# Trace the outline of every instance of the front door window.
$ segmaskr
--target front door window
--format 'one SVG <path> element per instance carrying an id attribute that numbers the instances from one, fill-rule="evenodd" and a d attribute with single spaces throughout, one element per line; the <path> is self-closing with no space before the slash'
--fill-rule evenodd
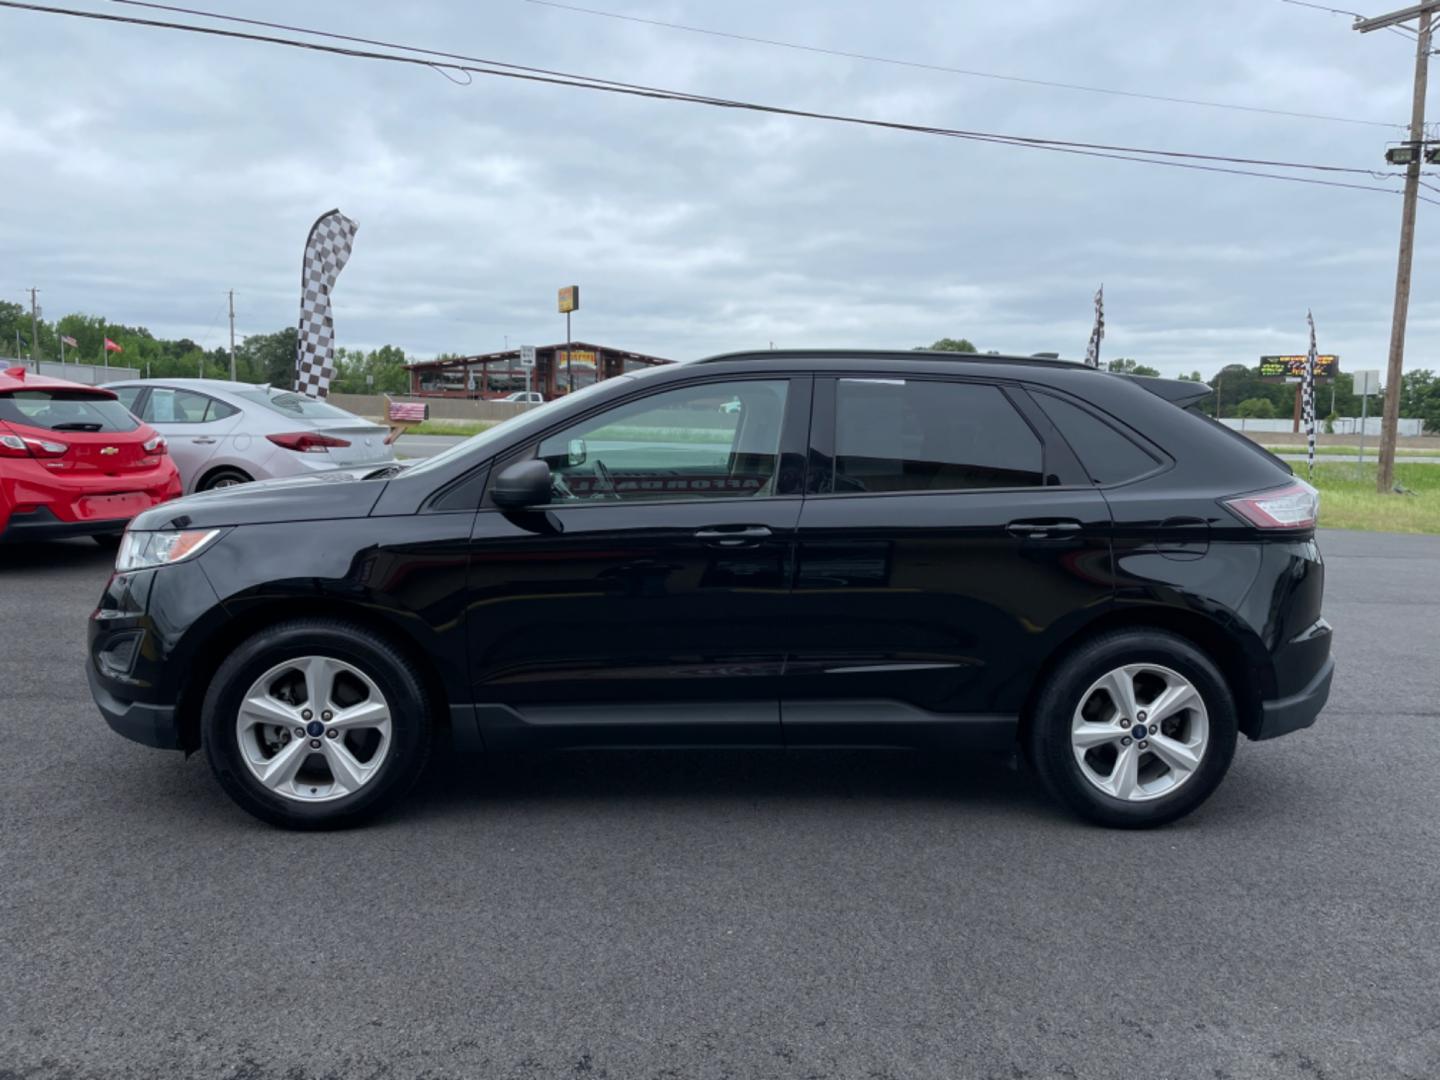
<path id="1" fill-rule="evenodd" d="M 784 380 L 755 380 L 682 387 L 621 405 L 548 437 L 540 445 L 537 456 L 548 463 L 554 480 L 555 504 L 595 501 L 641 501 L 763 497 L 774 492 L 788 383 Z"/>

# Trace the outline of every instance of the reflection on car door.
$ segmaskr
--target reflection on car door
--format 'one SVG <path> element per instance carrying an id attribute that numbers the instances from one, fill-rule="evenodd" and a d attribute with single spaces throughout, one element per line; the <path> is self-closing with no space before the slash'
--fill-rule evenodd
<path id="1" fill-rule="evenodd" d="M 239 422 L 241 413 L 232 406 L 193 390 L 160 386 L 151 387 L 142 404 L 141 418 L 166 437 L 170 452 L 180 472 L 186 491 L 193 491 L 207 463 L 222 447 L 224 438 Z"/>
<path id="2" fill-rule="evenodd" d="M 511 702 L 500 730 L 486 729 L 486 741 L 623 743 L 653 740 L 653 724 L 663 719 L 677 742 L 779 745 L 778 698 L 787 630 L 794 535 L 801 507 L 809 379 L 766 378 L 686 385 L 627 402 L 553 433 L 515 458 L 538 457 L 550 463 L 556 494 L 549 505 L 520 513 L 484 508 L 477 516 L 473 536 L 468 636 L 475 700 Z M 726 413 L 719 407 L 734 395 L 744 408 Z"/>
<path id="3" fill-rule="evenodd" d="M 787 745 L 947 743 L 953 738 L 991 737 L 997 746 L 1011 745 L 1018 710 L 1045 649 L 1067 619 L 1112 596 L 1108 511 L 1103 497 L 1089 485 L 1076 485 L 1073 455 L 1044 439 L 1053 429 L 1028 399 L 992 384 L 942 379 L 817 379 L 809 491 L 800 524 L 793 641 L 783 689 L 782 718 Z"/>

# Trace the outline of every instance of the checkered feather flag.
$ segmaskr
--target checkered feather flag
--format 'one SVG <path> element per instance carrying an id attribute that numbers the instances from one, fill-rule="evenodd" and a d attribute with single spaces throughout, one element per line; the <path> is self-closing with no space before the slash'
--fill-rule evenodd
<path id="1" fill-rule="evenodd" d="M 1087 348 L 1085 360 L 1086 365 L 1097 369 L 1100 364 L 1100 346 L 1104 336 L 1103 283 L 1095 295 L 1095 321 Z"/>
<path id="2" fill-rule="evenodd" d="M 1308 478 L 1313 481 L 1316 436 L 1315 393 L 1315 373 L 1317 353 L 1316 331 L 1312 313 L 1307 310 L 1307 318 L 1310 334 L 1309 346 L 1302 378 L 1302 419 L 1306 426 L 1307 436 L 1307 464 Z"/>
<path id="3" fill-rule="evenodd" d="M 296 390 L 312 397 L 326 397 L 334 374 L 334 331 L 329 294 L 350 256 L 358 224 L 334 209 L 316 219 L 307 239 L 302 270 L 302 294 L 298 330 L 296 368 Z"/>

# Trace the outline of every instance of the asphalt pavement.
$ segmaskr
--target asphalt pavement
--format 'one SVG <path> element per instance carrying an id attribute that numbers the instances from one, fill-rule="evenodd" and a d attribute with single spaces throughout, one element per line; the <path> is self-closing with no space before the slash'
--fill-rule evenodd
<path id="1" fill-rule="evenodd" d="M 1229 778 L 1202 810 L 1166 830 L 1124 834 L 1079 824 L 1046 801 L 1028 776 L 987 762 L 903 753 L 580 753 L 437 760 L 402 810 L 370 828 L 341 834 L 292 835 L 261 825 L 228 802 L 200 758 L 149 750 L 112 735 L 93 708 L 82 675 L 85 621 L 107 574 L 109 556 L 87 542 L 0 550 L 0 1073 L 2 1080 L 193 1077 L 251 1080 L 518 1078 L 1006 1078 L 1433 1078 L 1440 1074 L 1440 714 L 1435 651 L 1440 614 L 1440 538 L 1324 533 L 1339 668 L 1331 704 L 1314 729 L 1265 744 L 1242 743 Z"/>

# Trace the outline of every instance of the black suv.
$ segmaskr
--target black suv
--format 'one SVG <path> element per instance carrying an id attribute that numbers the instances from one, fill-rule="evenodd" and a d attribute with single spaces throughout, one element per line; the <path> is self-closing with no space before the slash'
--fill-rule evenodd
<path id="1" fill-rule="evenodd" d="M 500 425 L 416 466 L 259 483 L 167 503 L 134 520 L 90 629 L 89 683 L 102 713 L 116 731 L 152 746 L 205 751 L 221 783 L 246 810 L 279 826 L 320 827 L 354 822 L 395 801 L 416 779 L 437 740 L 469 750 L 680 745 L 772 747 L 897 746 L 1023 754 L 1052 795 L 1088 818 L 1114 826 L 1160 825 L 1196 808 L 1222 780 L 1240 733 L 1261 740 L 1311 725 L 1329 695 L 1331 628 L 1321 616 L 1323 569 L 1314 536 L 1317 493 L 1268 452 L 1185 407 L 1209 392 L 1202 384 L 1108 374 L 1068 362 L 919 352 L 767 352 L 731 355 L 616 377 Z"/>

